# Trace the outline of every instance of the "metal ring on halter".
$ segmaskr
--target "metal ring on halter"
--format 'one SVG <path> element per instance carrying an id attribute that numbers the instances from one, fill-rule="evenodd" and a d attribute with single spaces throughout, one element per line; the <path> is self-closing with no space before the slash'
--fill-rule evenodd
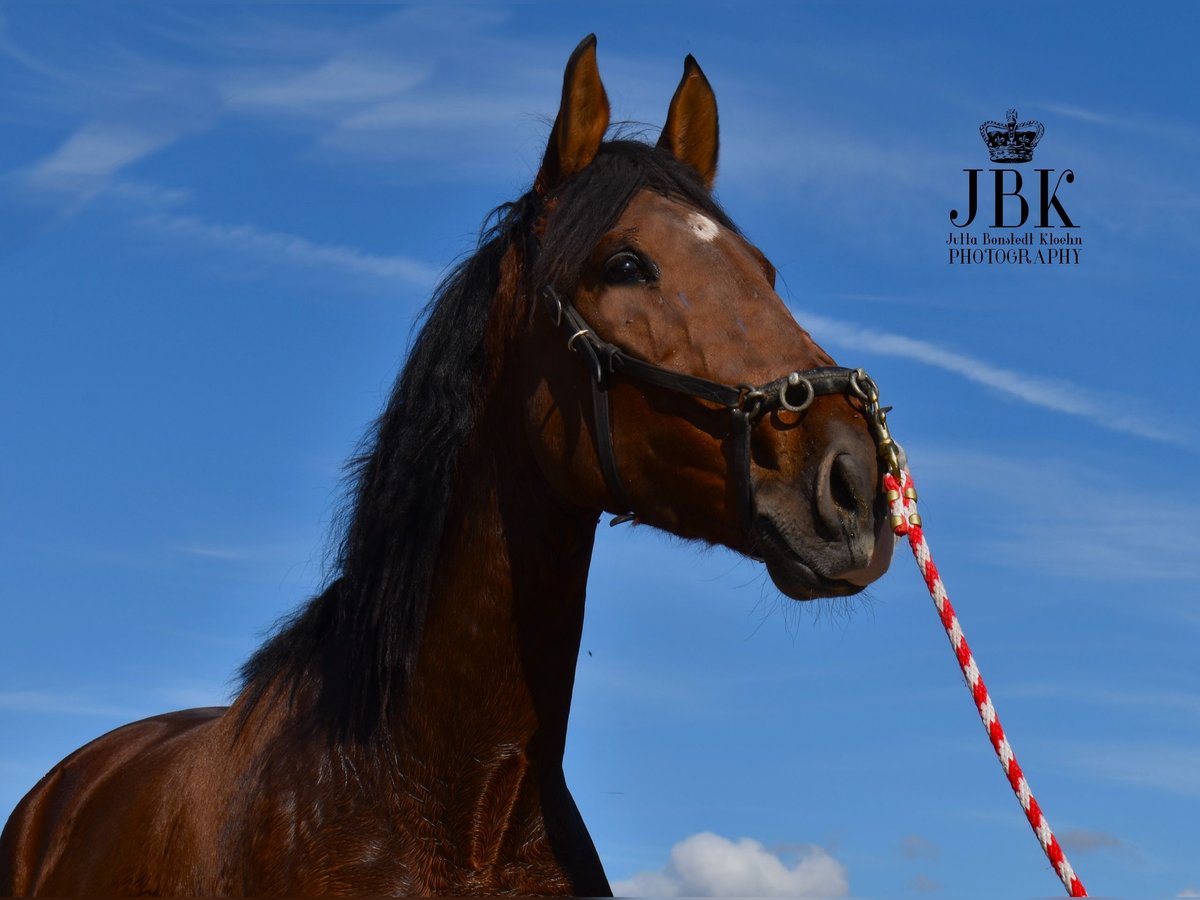
<path id="1" fill-rule="evenodd" d="M 590 333 L 589 329 L 584 328 L 578 331 L 569 338 L 567 342 L 567 347 L 569 350 L 573 350 L 575 341 L 582 336 Z"/>
<path id="2" fill-rule="evenodd" d="M 756 419 L 762 407 L 767 395 L 762 391 L 747 384 L 741 384 L 737 386 L 740 393 L 737 403 L 730 409 L 737 409 L 747 414 L 751 420 Z"/>
<path id="3" fill-rule="evenodd" d="M 562 322 L 564 311 L 563 301 L 557 293 L 550 285 L 545 285 L 540 292 L 543 301 L 547 304 L 547 308 L 551 315 L 554 326 L 559 327 Z"/>
<path id="4" fill-rule="evenodd" d="M 863 368 L 856 368 L 850 372 L 848 382 L 853 393 L 865 402 L 870 403 L 878 402 L 878 389 L 873 381 Z M 866 382 L 866 389 L 860 384 L 860 380 Z"/>
<path id="5" fill-rule="evenodd" d="M 815 389 L 811 383 L 797 372 L 792 372 L 787 377 L 787 383 L 780 387 L 778 396 L 780 404 L 783 408 L 796 413 L 804 411 L 815 400 Z M 794 387 L 802 384 L 807 388 L 807 395 L 802 402 L 796 405 L 789 403 L 787 396 L 788 387 Z"/>

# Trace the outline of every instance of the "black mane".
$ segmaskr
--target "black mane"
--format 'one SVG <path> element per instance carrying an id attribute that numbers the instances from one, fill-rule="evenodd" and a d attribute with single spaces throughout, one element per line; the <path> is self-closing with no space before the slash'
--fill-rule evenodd
<path id="1" fill-rule="evenodd" d="M 434 572 L 457 472 L 458 454 L 472 430 L 489 392 L 483 378 L 484 340 L 503 257 L 515 241 L 533 268 L 522 277 L 525 295 L 544 283 L 572 293 L 585 259 L 639 191 L 647 188 L 691 204 L 728 228 L 736 230 L 693 169 L 660 150 L 636 141 L 617 140 L 604 143 L 593 163 L 564 182 L 547 200 L 532 192 L 492 211 L 474 254 L 457 265 L 438 286 L 424 312 L 424 320 L 385 409 L 361 443 L 362 451 L 347 467 L 348 510 L 332 579 L 325 590 L 284 622 L 241 668 L 245 716 L 276 686 L 295 699 L 312 696 L 309 726 L 326 729 L 332 739 L 369 740 L 380 735 L 381 717 L 392 701 L 402 697 L 414 666 L 432 594 Z M 546 217 L 540 247 L 533 233 L 542 216 Z"/>

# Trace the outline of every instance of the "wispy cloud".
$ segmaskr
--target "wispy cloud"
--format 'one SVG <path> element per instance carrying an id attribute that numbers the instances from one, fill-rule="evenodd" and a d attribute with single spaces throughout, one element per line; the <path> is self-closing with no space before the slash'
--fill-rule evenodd
<path id="1" fill-rule="evenodd" d="M 166 187 L 142 180 L 130 178 L 122 178 L 111 181 L 103 190 L 104 199 L 127 204 L 139 212 L 149 209 L 175 209 L 184 206 L 193 200 L 193 194 L 190 190 Z"/>
<path id="2" fill-rule="evenodd" d="M 24 167 L 28 188 L 69 196 L 68 210 L 93 199 L 110 179 L 165 147 L 234 118 L 266 130 L 284 129 L 310 149 L 298 155 L 343 165 L 351 158 L 360 173 L 364 160 L 381 164 L 372 171 L 389 182 L 405 177 L 397 161 L 436 157 L 442 165 L 420 173 L 422 179 L 511 171 L 525 133 L 535 114 L 544 113 L 557 95 L 558 72 L 540 63 L 538 39 L 525 35 L 506 37 L 497 32 L 505 13 L 454 6 L 404 10 L 352 17 L 316 16 L 304 25 L 236 12 L 199 22 L 167 14 L 129 26 L 142 40 L 92 42 L 71 31 L 47 55 L 21 46 L 0 17 L 0 58 L 28 77 L 31 87 L 23 91 L 0 82 L 0 96 L 27 110 L 25 116 L 47 128 L 70 129 L 59 148 Z M 505 58 L 505 78 L 495 79 L 491 59 Z M 561 66 L 562 47 L 554 46 L 552 59 Z M 55 59 L 53 68 L 38 62 L 43 54 Z"/>
<path id="3" fill-rule="evenodd" d="M 230 545 L 191 543 L 178 546 L 178 552 L 184 555 L 221 562 L 240 563 L 258 563 L 294 560 L 301 557 L 310 549 L 297 542 L 272 544 L 244 544 Z"/>
<path id="4" fill-rule="evenodd" d="M 252 73 L 232 79 L 221 87 L 227 105 L 230 109 L 313 116 L 334 116 L 389 100 L 412 89 L 428 79 L 434 69 L 430 63 L 412 64 L 395 60 L 346 55 L 331 59 L 310 69 L 288 74 Z"/>
<path id="5" fill-rule="evenodd" d="M 926 859 L 931 860 L 940 857 L 940 848 L 928 839 L 918 834 L 912 834 L 905 837 L 898 846 L 898 851 L 905 859 Z"/>
<path id="6" fill-rule="evenodd" d="M 0 693 L 0 710 L 17 712 L 73 716 L 94 716 L 104 718 L 120 718 L 131 719 L 140 715 L 138 710 L 127 707 L 113 706 L 77 695 L 56 693 L 47 691 L 8 691 Z"/>
<path id="7" fill-rule="evenodd" d="M 455 7 L 408 8 L 382 17 L 362 33 L 342 37 L 324 53 L 221 72 L 216 76 L 226 112 L 254 116 L 261 122 L 302 129 L 310 141 L 310 156 L 339 164 L 348 159 L 381 167 L 374 170 L 390 181 L 406 179 L 403 160 L 437 160 L 438 166 L 422 169 L 421 179 L 508 175 L 530 133 L 542 129 L 530 125 L 556 99 L 561 70 L 540 63 L 543 57 L 561 65 L 562 47 L 541 48 L 538 39 L 528 35 L 504 36 L 496 28 L 507 18 L 502 12 Z M 495 78 L 492 65 L 481 61 L 505 58 L 504 79 Z"/>
<path id="8" fill-rule="evenodd" d="M 179 552 L 185 555 L 225 562 L 241 562 L 258 559 L 259 555 L 249 548 L 188 545 L 179 547 Z"/>
<path id="9" fill-rule="evenodd" d="M 118 172 L 173 141 L 180 133 L 175 129 L 100 122 L 84 124 L 64 141 L 55 151 L 29 168 L 23 179 L 24 187 L 29 190 L 65 197 L 75 202 L 85 202 L 104 189 Z"/>
<path id="10" fill-rule="evenodd" d="M 1087 771 L 1104 780 L 1124 784 L 1129 784 L 1177 795 L 1200 796 L 1200 747 L 1169 744 L 1140 743 L 1120 745 L 1089 744 L 1071 748 L 1072 767 Z"/>
<path id="11" fill-rule="evenodd" d="M 139 164 L 158 152 L 231 118 L 252 119 L 257 129 L 287 129 L 309 147 L 300 157 L 328 150 L 341 159 L 354 156 L 358 166 L 368 157 L 388 164 L 374 171 L 390 182 L 405 176 L 398 160 L 437 156 L 439 167 L 421 170 L 420 178 L 477 170 L 489 159 L 511 172 L 512 155 L 496 154 L 495 137 L 481 120 L 511 131 L 526 109 L 540 109 L 556 92 L 550 71 L 523 62 L 508 67 L 504 81 L 485 77 L 481 56 L 492 58 L 503 41 L 492 32 L 503 17 L 492 12 L 409 9 L 372 17 L 368 28 L 362 17 L 330 27 L 283 25 L 268 18 L 231 14 L 222 30 L 165 16 L 151 24 L 156 38 L 136 47 L 84 45 L 51 78 L 42 72 L 43 89 L 63 95 L 62 104 L 48 104 L 47 125 L 72 122 L 72 130 L 54 150 L 9 176 L 10 185 L 30 209 L 66 218 L 98 201 L 115 204 L 123 214 L 158 234 L 217 247 L 255 261 L 294 268 L 332 270 L 372 279 L 408 283 L 426 290 L 438 281 L 440 269 L 403 255 L 378 254 L 341 243 L 324 243 L 290 232 L 187 213 L 192 191 L 158 187 L 139 173 Z M 6 33 L 0 18 L 0 51 L 27 69 L 31 59 Z M 510 39 L 506 59 L 527 60 L 523 39 Z M 189 48 L 187 53 L 166 59 L 164 46 Z M 285 32 L 289 41 L 272 40 Z"/>
<path id="12" fill-rule="evenodd" d="M 1108 126 L 1115 126 L 1123 124 L 1128 124 L 1128 120 L 1123 120 L 1111 114 L 1098 112 L 1071 105 L 1051 102 L 1044 104 L 1044 108 L 1052 113 L 1092 124 Z"/>
<path id="13" fill-rule="evenodd" d="M 146 226 L 155 230 L 224 247 L 236 252 L 267 261 L 292 266 L 333 268 L 361 276 L 406 282 L 425 289 L 436 283 L 439 273 L 436 268 L 404 256 L 387 256 L 371 254 L 349 246 L 316 242 L 302 236 L 265 230 L 251 224 L 234 225 L 209 222 L 195 216 L 185 215 L 153 214 L 141 220 Z"/>
<path id="14" fill-rule="evenodd" d="M 150 576 L 191 577 L 206 575 L 228 578 L 228 573 L 219 571 L 224 566 L 236 566 L 238 582 L 265 581 L 277 586 L 281 577 L 303 584 L 314 571 L 320 568 L 321 548 L 309 538 L 281 539 L 274 542 L 248 542 L 239 544 L 227 539 L 209 540 L 167 537 L 160 541 L 149 541 L 137 546 L 118 543 L 106 545 L 93 539 L 85 542 L 56 541 L 52 542 L 29 542 L 26 546 L 29 551 L 70 562 L 117 569 Z"/>
<path id="15" fill-rule="evenodd" d="M 1200 144 L 1200 131 L 1193 126 L 1172 122 L 1164 122 L 1146 118 L 1143 114 L 1124 111 L 1111 112 L 1085 108 L 1075 105 L 1050 102 L 1043 104 L 1045 109 L 1057 115 L 1100 126 L 1106 129 L 1118 129 L 1155 136 L 1160 138 L 1181 140 L 1193 144 Z"/>
<path id="16" fill-rule="evenodd" d="M 918 485 L 926 476 L 962 488 L 977 506 L 989 509 L 988 527 L 996 530 L 981 537 L 991 558 L 1014 562 L 1038 572 L 1079 579 L 1133 582 L 1200 580 L 1200 554 L 1197 550 L 1194 501 L 1188 496 L 1131 487 L 1112 471 L 1102 471 L 1075 461 L 1061 463 L 992 454 L 920 448 L 910 453 Z M 1194 608 L 1173 603 L 1155 607 L 1175 618 L 1195 615 Z"/>
<path id="17" fill-rule="evenodd" d="M 797 310 L 797 316 L 820 342 L 910 360 L 950 372 L 1029 404 L 1084 419 L 1100 427 L 1166 443 L 1191 444 L 1191 438 L 1149 419 L 1126 412 L 1133 405 L 1128 399 L 1101 395 L 1063 379 L 1054 379 L 1001 367 L 980 359 L 923 340 L 830 318 L 808 311 Z"/>
<path id="18" fill-rule="evenodd" d="M 28 690 L 0 692 L 0 711 L 55 716 L 90 717 L 123 721 L 133 721 L 170 709 L 191 708 L 223 705 L 228 702 L 224 686 L 204 686 L 140 685 L 118 691 L 134 702 L 130 705 L 117 705 L 97 698 L 98 691 L 94 689 L 71 691 Z M 106 693 L 119 693 L 115 687 Z"/>
<path id="19" fill-rule="evenodd" d="M 908 881 L 908 885 L 909 889 L 921 893 L 933 893 L 940 892 L 943 888 L 942 884 L 923 874 L 918 874 Z"/>
<path id="20" fill-rule="evenodd" d="M 667 866 L 656 872 L 643 872 L 613 883 L 614 893 L 619 896 L 751 896 L 838 897 L 847 895 L 849 890 L 845 867 L 820 846 L 804 845 L 795 852 L 796 862 L 790 864 L 752 838 L 741 838 L 735 841 L 710 832 L 694 834 L 673 846 Z"/>
<path id="21" fill-rule="evenodd" d="M 0 4 L 0 56 L 12 61 L 22 68 L 43 78 L 48 79 L 59 80 L 59 73 L 52 67 L 46 65 L 34 55 L 25 52 L 11 36 L 9 27 L 8 14 Z"/>
<path id="22" fill-rule="evenodd" d="M 1057 835 L 1063 848 L 1074 855 L 1083 855 L 1099 852 L 1117 854 L 1133 860 L 1141 859 L 1137 850 L 1125 841 L 1109 832 L 1077 828 L 1063 831 Z"/>
<path id="23" fill-rule="evenodd" d="M 1200 720 L 1200 694 L 1177 690 L 1136 690 L 1124 688 L 1112 689 L 1101 686 L 1085 687 L 1076 687 L 1053 683 L 1040 683 L 1009 686 L 1006 691 L 1009 695 L 1036 698 L 1043 698 L 1058 703 L 1063 702 L 1082 703 L 1113 708 L 1123 708 L 1145 712 L 1159 712 L 1173 716 L 1181 715 L 1193 720 Z"/>

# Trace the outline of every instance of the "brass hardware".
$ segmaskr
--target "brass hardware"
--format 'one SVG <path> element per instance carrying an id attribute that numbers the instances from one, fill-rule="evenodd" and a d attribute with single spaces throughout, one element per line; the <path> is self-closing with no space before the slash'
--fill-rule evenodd
<path id="1" fill-rule="evenodd" d="M 878 388 L 874 381 L 861 368 L 852 373 L 850 381 L 851 390 L 863 403 L 864 407 L 863 411 L 875 440 L 879 457 L 886 466 L 889 473 L 899 480 L 901 476 L 901 467 L 898 447 L 892 438 L 887 425 L 886 416 L 891 407 L 880 407 Z"/>

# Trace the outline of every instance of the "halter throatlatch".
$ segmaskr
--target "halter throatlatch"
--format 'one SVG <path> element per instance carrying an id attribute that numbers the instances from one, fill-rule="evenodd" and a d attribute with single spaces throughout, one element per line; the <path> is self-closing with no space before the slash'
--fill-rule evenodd
<path id="1" fill-rule="evenodd" d="M 636 518 L 633 505 L 620 478 L 613 445 L 609 396 L 610 376 L 615 374 L 728 408 L 732 418 L 730 441 L 731 464 L 741 525 L 748 530 L 754 520 L 754 491 L 750 475 L 752 427 L 764 415 L 781 409 L 793 413 L 803 412 L 819 396 L 839 394 L 858 397 L 886 471 L 900 475 L 899 449 L 888 432 L 886 417 L 888 409 L 880 406 L 877 385 L 861 368 L 823 367 L 793 372 L 761 386 L 723 384 L 702 377 L 675 372 L 634 357 L 600 338 L 570 301 L 564 299 L 549 285 L 540 292 L 554 325 L 568 334 L 567 347 L 583 357 L 591 375 L 596 451 L 605 483 L 616 504 L 623 512 L 612 520 L 613 525 Z"/>

